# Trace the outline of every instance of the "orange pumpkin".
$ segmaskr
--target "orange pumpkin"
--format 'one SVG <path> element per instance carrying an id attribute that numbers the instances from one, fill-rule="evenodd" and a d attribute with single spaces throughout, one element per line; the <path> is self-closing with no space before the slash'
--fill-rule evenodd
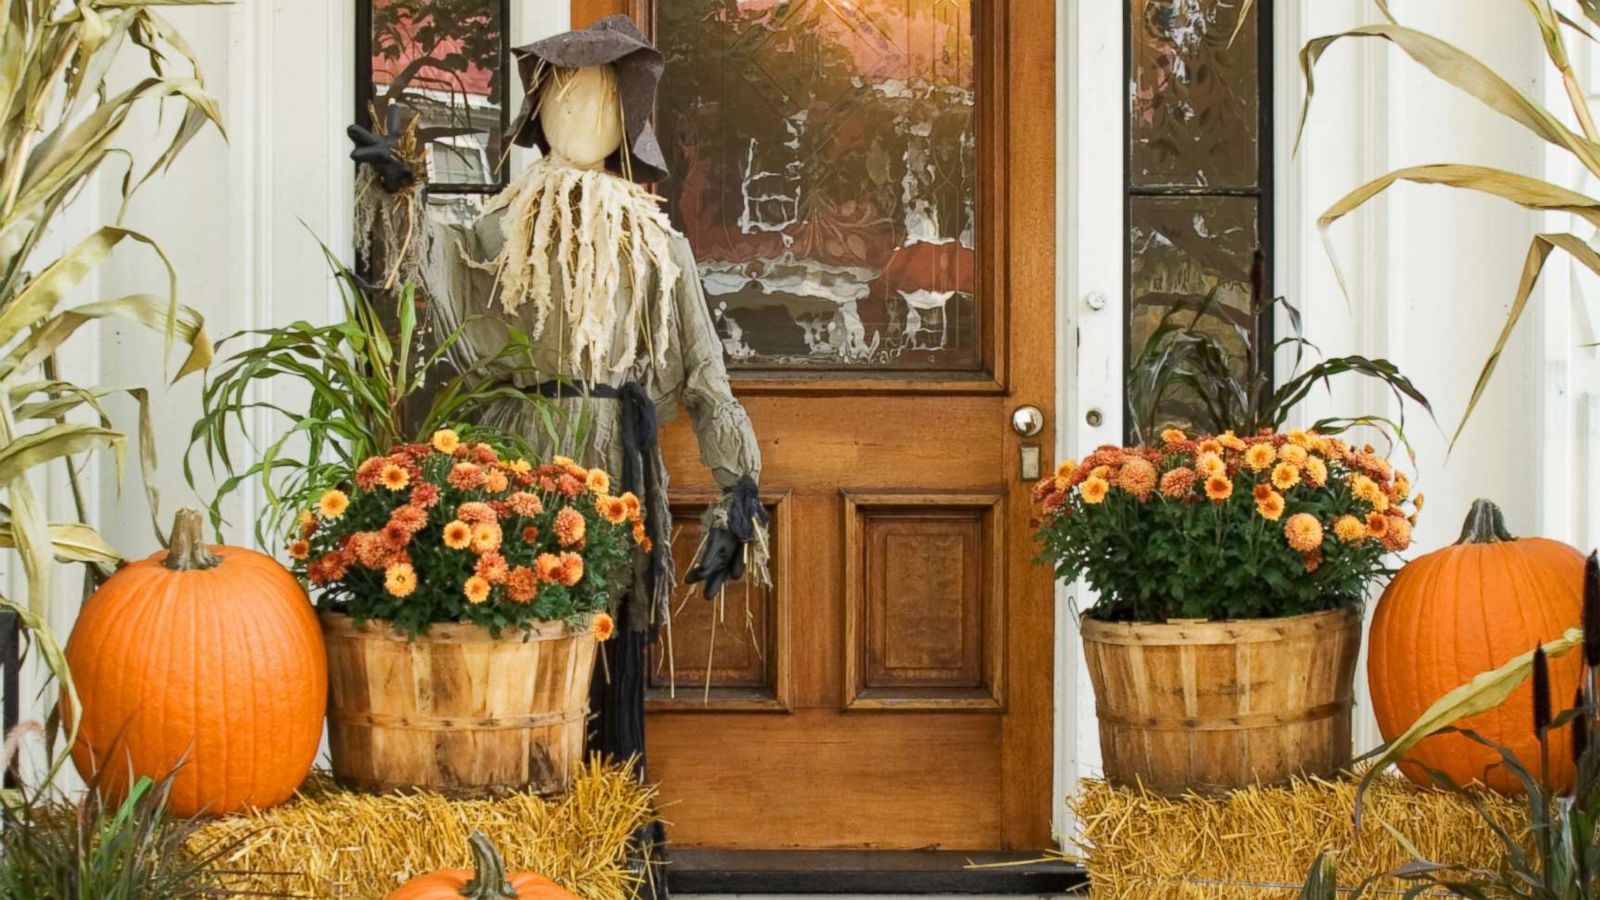
<path id="1" fill-rule="evenodd" d="M 474 830 L 468 838 L 475 858 L 475 870 L 443 870 L 414 878 L 388 895 L 387 900 L 513 900 L 532 898 L 543 900 L 579 900 L 575 896 L 547 878 L 533 873 L 506 873 L 504 860 L 496 846 L 483 832 Z"/>
<path id="2" fill-rule="evenodd" d="M 249 549 L 203 544 L 201 513 L 188 508 L 179 512 L 168 550 L 120 568 L 86 603 L 65 650 L 83 711 L 72 759 L 86 779 L 98 770 L 101 788 L 112 797 L 124 796 L 129 775 L 160 778 L 180 765 L 171 791 L 172 808 L 177 815 L 221 814 L 278 804 L 289 798 L 307 774 L 319 749 L 327 691 L 327 664 L 319 624 L 306 594 L 293 575 L 269 557 Z"/>
<path id="3" fill-rule="evenodd" d="M 1501 511 L 1488 500 L 1475 501 L 1457 543 L 1409 562 L 1392 581 L 1377 605 L 1370 634 L 1368 673 L 1373 708 L 1385 741 L 1398 737 L 1441 695 L 1580 624 L 1584 558 L 1578 550 L 1554 540 L 1513 537 L 1506 530 Z M 1502 793 L 1521 793 L 1520 781 L 1503 766 L 1498 753 L 1457 733 L 1427 737 L 1399 765 L 1407 777 L 1421 785 L 1435 785 L 1425 769 L 1439 770 L 1461 784 L 1477 780 Z M 1512 750 L 1536 774 L 1540 756 L 1532 724 L 1532 685 L 1523 684 L 1498 708 L 1456 723 Z M 1551 685 L 1556 710 L 1564 709 L 1576 691 L 1580 675 L 1580 653 L 1550 661 Z M 1568 747 L 1569 728 L 1550 731 L 1551 782 L 1570 789 L 1574 775 Z"/>

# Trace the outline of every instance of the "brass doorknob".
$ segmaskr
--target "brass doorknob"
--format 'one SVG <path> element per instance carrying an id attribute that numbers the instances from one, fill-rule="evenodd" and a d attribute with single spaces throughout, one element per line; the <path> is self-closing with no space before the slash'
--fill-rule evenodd
<path id="1" fill-rule="evenodd" d="M 1016 433 L 1023 437 L 1032 437 L 1037 435 L 1043 430 L 1045 423 L 1044 413 L 1038 407 L 1031 405 L 1023 405 L 1016 408 L 1011 415 L 1011 424 Z"/>

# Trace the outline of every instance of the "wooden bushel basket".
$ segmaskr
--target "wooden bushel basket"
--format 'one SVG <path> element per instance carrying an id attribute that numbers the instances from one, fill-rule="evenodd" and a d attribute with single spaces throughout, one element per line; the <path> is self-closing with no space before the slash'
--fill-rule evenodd
<path id="1" fill-rule="evenodd" d="M 1081 620 L 1085 656 L 1095 695 L 1105 774 L 1114 785 L 1141 786 L 1160 795 L 1176 796 L 1188 791 L 1212 795 L 1251 785 L 1283 783 L 1296 775 L 1327 776 L 1349 763 L 1352 751 L 1351 722 L 1354 677 L 1361 635 L 1361 619 L 1351 611 L 1337 610 L 1279 619 L 1138 624 Z"/>
<path id="2" fill-rule="evenodd" d="M 453 797 L 487 796 L 528 789 L 544 794 L 562 793 L 582 760 L 591 677 L 597 642 L 588 629 L 557 622 L 539 624 L 528 634 L 509 628 L 496 639 L 483 627 L 459 624 L 434 624 L 426 635 L 413 641 L 395 632 L 389 622 L 372 621 L 357 627 L 348 615 L 321 614 L 329 661 L 329 739 L 333 774 L 342 784 L 366 791 L 428 789 Z"/>

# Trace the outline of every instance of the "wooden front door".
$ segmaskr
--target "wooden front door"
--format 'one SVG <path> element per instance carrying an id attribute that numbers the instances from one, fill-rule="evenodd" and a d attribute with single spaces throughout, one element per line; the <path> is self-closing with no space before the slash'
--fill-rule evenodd
<path id="1" fill-rule="evenodd" d="M 651 667 L 647 755 L 675 845 L 732 848 L 1034 849 L 1049 844 L 1052 803 L 1053 601 L 1049 569 L 1035 566 L 1024 452 L 1037 450 L 1047 471 L 1055 426 L 1055 4 L 923 0 L 574 0 L 575 28 L 615 11 L 633 14 L 668 55 L 657 124 L 674 176 L 658 188 L 694 245 L 739 395 L 753 419 L 764 457 L 763 493 L 772 516 L 772 589 L 735 584 L 712 604 L 687 587 L 676 601 L 675 627 Z M 715 493 L 682 417 L 662 436 L 673 481 L 680 572 L 698 544 L 698 512 Z M 1043 430 L 1023 437 L 1010 422 L 1021 404 L 1046 411 Z"/>

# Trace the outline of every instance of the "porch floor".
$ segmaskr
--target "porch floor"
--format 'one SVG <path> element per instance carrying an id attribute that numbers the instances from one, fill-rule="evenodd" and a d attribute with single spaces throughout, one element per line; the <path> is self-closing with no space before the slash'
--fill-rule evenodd
<path id="1" fill-rule="evenodd" d="M 668 878 L 675 896 L 785 895 L 790 897 L 871 895 L 875 897 L 960 895 L 965 896 L 1060 896 L 1086 886 L 1088 879 L 1081 868 L 1062 862 L 1040 860 L 1040 854 L 952 851 L 736 851 L 679 849 L 670 852 Z"/>

